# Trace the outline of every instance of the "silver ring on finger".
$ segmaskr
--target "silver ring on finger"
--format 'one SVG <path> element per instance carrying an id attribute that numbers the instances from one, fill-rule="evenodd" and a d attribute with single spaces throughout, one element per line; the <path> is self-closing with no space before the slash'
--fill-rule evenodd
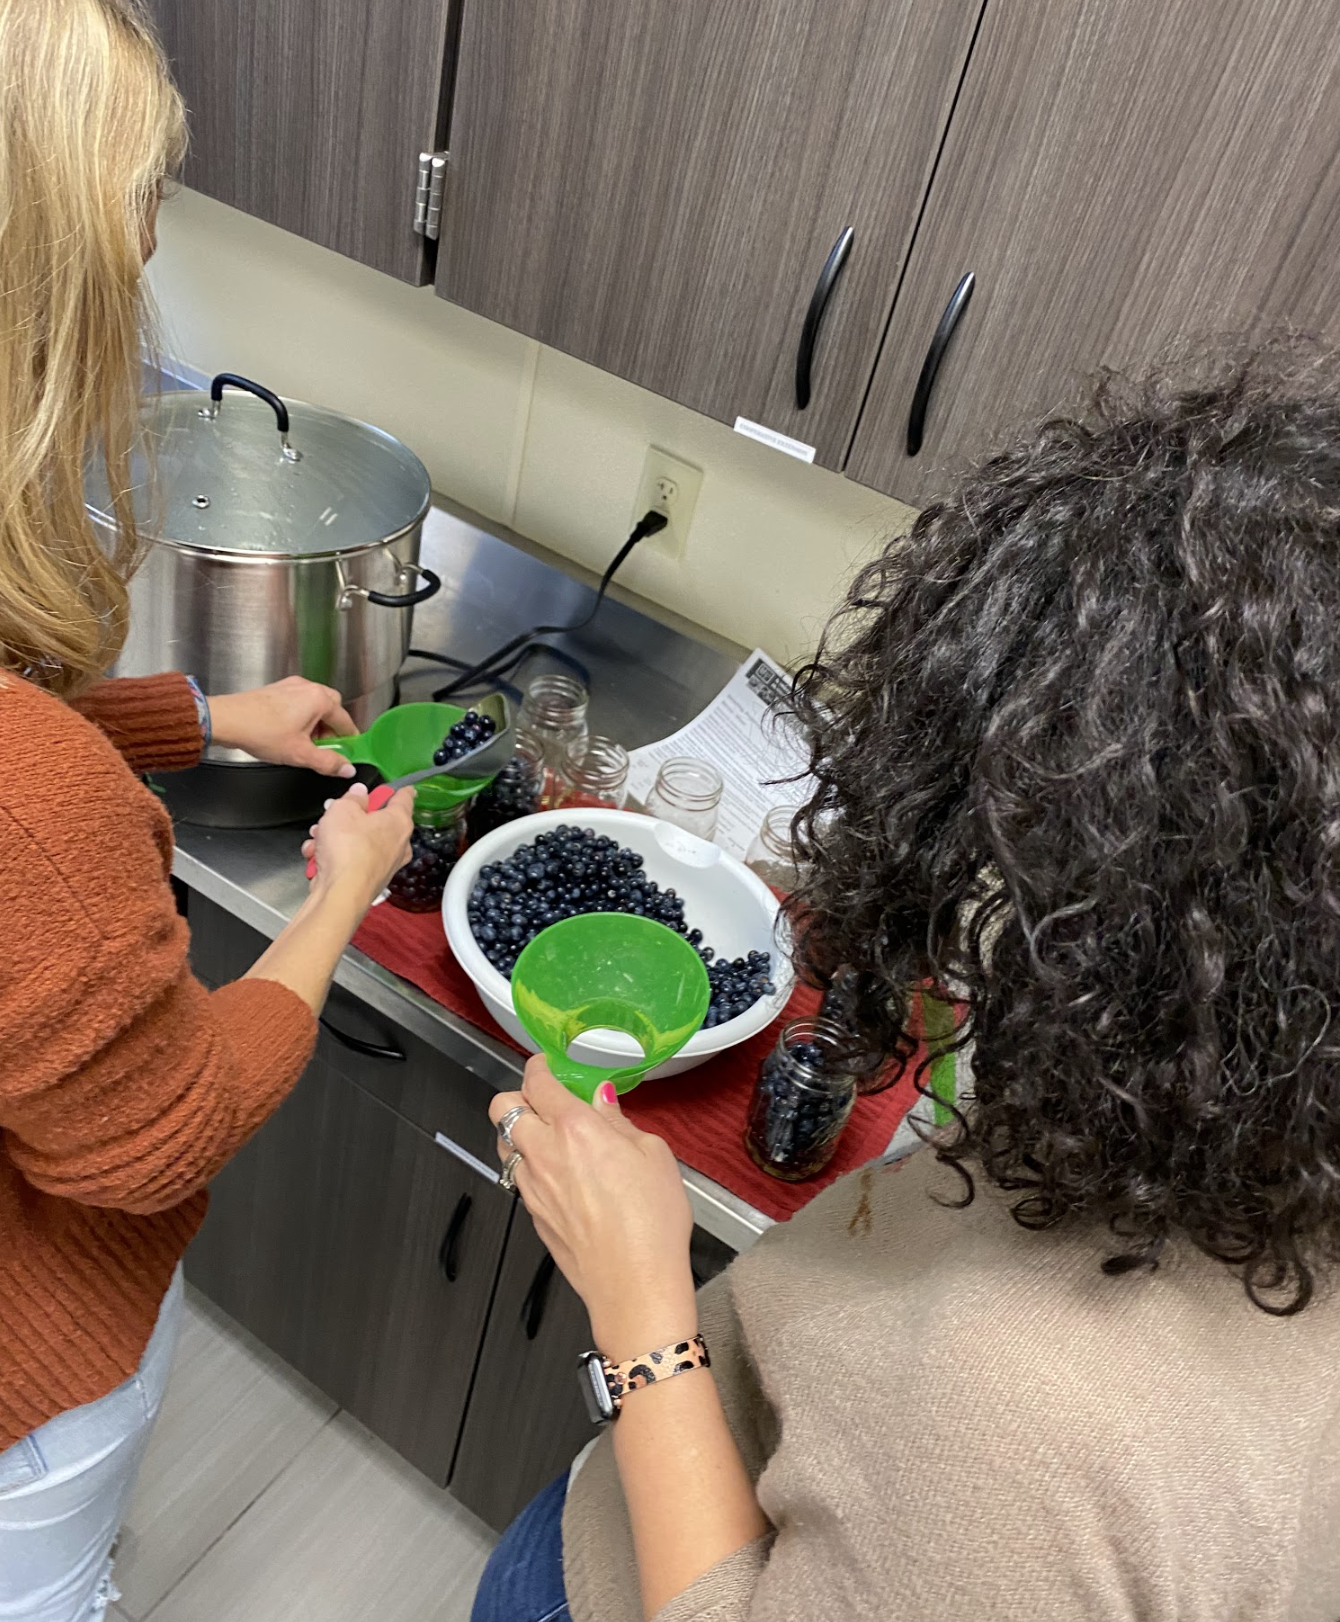
<path id="1" fill-rule="evenodd" d="M 498 1135 L 509 1150 L 515 1151 L 516 1147 L 512 1137 L 512 1129 L 518 1119 L 523 1115 L 530 1112 L 529 1105 L 521 1104 L 510 1108 L 499 1121 L 496 1129 Z"/>
<path id="2" fill-rule="evenodd" d="M 513 1150 L 505 1164 L 499 1178 L 499 1188 L 506 1193 L 513 1193 L 517 1192 L 516 1171 L 524 1157 L 519 1150 Z"/>

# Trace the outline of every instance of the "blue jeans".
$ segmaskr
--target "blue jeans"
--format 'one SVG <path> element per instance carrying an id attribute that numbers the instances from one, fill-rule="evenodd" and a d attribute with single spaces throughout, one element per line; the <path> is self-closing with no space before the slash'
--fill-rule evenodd
<path id="1" fill-rule="evenodd" d="M 98 1401 L 61 1413 L 0 1454 L 0 1622 L 86 1622 L 103 1618 L 117 1594 L 111 1579 L 110 1553 L 163 1399 L 177 1339 L 183 1300 L 181 1268 L 177 1268 L 137 1374 Z"/>
<path id="2" fill-rule="evenodd" d="M 564 1584 L 562 1562 L 562 1519 L 568 1483 L 567 1471 L 530 1503 L 507 1529 L 485 1568 L 475 1599 L 471 1622 L 571 1622 Z"/>

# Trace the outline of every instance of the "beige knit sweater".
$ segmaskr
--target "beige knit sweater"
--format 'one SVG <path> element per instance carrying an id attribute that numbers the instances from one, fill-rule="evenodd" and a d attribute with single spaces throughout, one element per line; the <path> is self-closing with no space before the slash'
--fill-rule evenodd
<path id="1" fill-rule="evenodd" d="M 656 1622 L 960 1622 L 1336 1622 L 1340 1615 L 1340 1296 L 1328 1295 L 1294 1319 L 1273 1319 L 1251 1305 L 1229 1270 L 1186 1249 L 1151 1274 L 1103 1277 L 1101 1234 L 1024 1232 L 1007 1215 L 1002 1194 L 984 1191 L 966 1212 L 935 1204 L 933 1190 L 953 1198 L 958 1182 L 925 1151 L 900 1166 L 852 1175 L 759 1243 L 704 1293 L 704 1326 L 728 1413 L 776 1535 L 727 1559 L 662 1611 Z M 573 1622 L 642 1622 L 628 1523 L 608 1441 L 603 1440 L 571 1488 L 564 1524 L 566 1573 Z"/>

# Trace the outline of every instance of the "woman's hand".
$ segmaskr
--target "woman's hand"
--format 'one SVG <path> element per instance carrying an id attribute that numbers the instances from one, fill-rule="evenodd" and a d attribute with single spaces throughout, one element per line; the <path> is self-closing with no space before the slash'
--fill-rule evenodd
<path id="1" fill-rule="evenodd" d="M 488 1111 L 495 1125 L 516 1104 L 528 1106 L 510 1130 L 522 1158 L 516 1173 L 518 1190 L 559 1268 L 586 1304 L 600 1352 L 618 1362 L 697 1333 L 697 1314 L 690 1256 L 693 1217 L 674 1155 L 662 1139 L 640 1131 L 624 1119 L 611 1085 L 604 1083 L 593 1107 L 574 1097 L 555 1079 L 541 1057 L 528 1062 L 522 1092 L 499 1094 Z M 499 1139 L 501 1159 L 511 1153 Z"/>
<path id="2" fill-rule="evenodd" d="M 412 831 L 415 788 L 401 788 L 381 811 L 368 812 L 368 789 L 357 783 L 343 797 L 327 802 L 327 810 L 302 848 L 304 857 L 316 857 L 317 875 L 313 888 L 347 887 L 360 898 L 364 911 L 380 894 L 393 875 L 411 859 L 410 835 Z"/>
<path id="3" fill-rule="evenodd" d="M 220 746 L 241 749 L 264 762 L 308 768 L 324 775 L 348 778 L 355 775 L 355 767 L 336 751 L 316 747 L 313 734 L 347 736 L 356 734 L 358 729 L 342 705 L 341 697 L 335 690 L 300 677 L 291 677 L 265 687 L 238 694 L 209 697 L 212 740 Z"/>

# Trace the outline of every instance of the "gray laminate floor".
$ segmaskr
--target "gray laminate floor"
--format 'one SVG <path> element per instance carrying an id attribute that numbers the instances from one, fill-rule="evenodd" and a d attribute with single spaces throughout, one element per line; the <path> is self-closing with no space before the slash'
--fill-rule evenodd
<path id="1" fill-rule="evenodd" d="M 118 1622 L 402 1622 L 466 1622 L 480 1570 L 495 1540 L 492 1533 L 198 1297 L 189 1296 L 177 1365 L 121 1540 L 115 1575 L 123 1596 L 114 1613 Z"/>

